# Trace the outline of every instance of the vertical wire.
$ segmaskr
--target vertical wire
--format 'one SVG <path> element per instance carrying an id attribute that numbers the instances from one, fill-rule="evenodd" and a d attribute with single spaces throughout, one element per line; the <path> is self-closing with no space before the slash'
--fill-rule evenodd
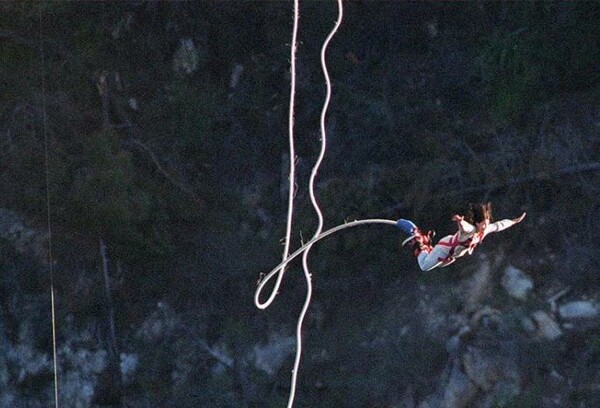
<path id="1" fill-rule="evenodd" d="M 309 191 L 311 203 L 318 218 L 318 226 L 312 238 L 318 237 L 322 232 L 324 223 L 323 216 L 318 203 L 314 189 L 315 181 L 321 164 L 325 155 L 327 138 L 325 121 L 327 112 L 331 98 L 331 83 L 327 67 L 326 58 L 327 47 L 341 24 L 343 13 L 343 7 L 342 0 L 337 0 L 338 16 L 334 26 L 322 45 L 320 57 L 322 69 L 326 85 L 326 95 L 320 118 L 321 149 L 318 157 L 313 167 L 309 181 Z M 313 244 L 309 244 L 306 248 L 304 252 L 302 261 L 304 274 L 307 285 L 307 291 L 304 304 L 298 319 L 296 331 L 297 345 L 296 354 L 292 376 L 291 389 L 288 404 L 288 408 L 292 407 L 296 390 L 298 373 L 302 351 L 302 328 L 305 316 L 311 303 L 312 295 L 312 284 L 311 275 L 308 264 L 308 256 Z"/>
<path id="2" fill-rule="evenodd" d="M 54 278 L 54 274 L 52 250 L 52 229 L 50 187 L 49 164 L 49 146 L 47 128 L 46 95 L 45 70 L 45 60 L 43 42 L 42 17 L 42 3 L 40 3 L 39 14 L 39 26 L 40 44 L 41 66 L 42 92 L 42 104 L 43 126 L 45 166 L 46 202 L 48 241 L 48 252 L 47 256 L 48 268 L 50 276 L 51 313 L 52 329 L 53 361 L 54 387 L 54 403 L 56 408 L 59 407 L 58 367 L 57 344 L 57 334 Z"/>
<path id="3" fill-rule="evenodd" d="M 292 39 L 290 55 L 290 91 L 288 127 L 289 143 L 289 183 L 288 208 L 286 226 L 286 234 L 284 240 L 284 249 L 282 259 L 284 260 L 289 256 L 291 241 L 291 235 L 293 220 L 293 208 L 295 192 L 295 162 L 294 125 L 295 94 L 296 90 L 296 63 L 297 37 L 299 22 L 299 0 L 294 0 Z M 266 309 L 271 304 L 278 293 L 285 270 L 285 265 L 277 273 L 277 278 L 273 289 L 268 299 L 264 302 L 260 301 L 260 290 L 255 293 L 255 305 L 260 309 Z"/>

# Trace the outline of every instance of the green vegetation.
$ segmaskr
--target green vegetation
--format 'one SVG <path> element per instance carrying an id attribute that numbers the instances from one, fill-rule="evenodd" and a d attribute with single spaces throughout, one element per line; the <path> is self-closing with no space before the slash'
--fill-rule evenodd
<path id="1" fill-rule="evenodd" d="M 62 318 L 73 314 L 82 327 L 105 319 L 100 238 L 107 246 L 120 345 L 139 352 L 140 368 L 129 394 L 143 395 L 149 405 L 225 407 L 281 406 L 285 403 L 291 356 L 274 375 L 261 372 L 244 359 L 258 342 L 276 331 L 292 332 L 305 290 L 297 265 L 292 265 L 280 309 L 258 316 L 251 302 L 256 279 L 278 259 L 285 212 L 291 2 L 270 1 L 107 2 L 2 2 L 0 10 L 0 206 L 25 215 L 40 231 L 46 228 L 48 184 Z M 334 92 L 328 118 L 329 150 L 316 186 L 328 225 L 359 218 L 410 218 L 443 236 L 454 228 L 449 216 L 463 212 L 468 201 L 492 200 L 497 220 L 527 210 L 531 217 L 517 231 L 481 247 L 489 255 L 503 252 L 528 265 L 537 282 L 566 281 L 574 291 L 597 287 L 600 141 L 597 136 L 599 2 L 347 2 L 346 19 L 328 54 Z M 461 278 L 458 267 L 433 275 L 417 275 L 407 251 L 398 254 L 398 234 L 367 228 L 333 236 L 313 251 L 315 290 L 324 318 L 308 315 L 309 332 L 299 394 L 305 406 L 387 406 L 408 388 L 422 398 L 435 390 L 438 375 L 449 358 L 443 346 L 408 316 L 406 324 L 415 330 L 407 337 L 398 335 L 400 319 L 387 319 L 400 311 L 380 306 L 401 292 L 413 295 L 401 307 L 413 314 L 423 285 L 434 287 L 442 297 Z M 318 150 L 318 116 L 323 104 L 324 86 L 318 59 L 321 43 L 334 20 L 334 7 L 317 0 L 302 3 L 296 114 L 298 185 L 294 245 L 308 238 L 316 222 L 304 187 Z M 1 259 L 0 298 L 12 301 L 13 292 L 40 293 L 48 277 L 8 250 L 1 241 Z M 183 317 L 177 331 L 151 343 L 130 340 L 158 302 L 167 302 Z M 535 406 L 544 390 L 544 377 L 534 373 L 520 396 L 500 396 L 496 406 Z M 529 356 L 534 370 L 564 358 L 564 350 L 535 347 Z M 247 364 L 233 367 L 220 366 L 198 339 Z M 194 66 L 189 72 L 173 70 L 183 43 Z M 584 388 L 573 391 L 572 401 L 597 402 L 597 397 Z M 584 351 L 598 358 L 598 334 L 595 330 Z M 503 298 L 491 300 L 494 307 L 514 307 Z M 452 313 L 463 313 L 454 301 L 447 303 Z M 7 302 L 1 313 L 13 313 Z"/>
<path id="2" fill-rule="evenodd" d="M 591 84 L 597 84 L 600 79 L 595 68 L 600 54 L 592 39 L 600 35 L 600 30 L 595 21 L 598 15 L 597 5 L 590 3 L 575 3 L 567 5 L 563 3 L 509 3 L 505 9 L 506 16 L 504 21 L 489 35 L 483 37 L 478 53 L 478 70 L 486 90 L 491 97 L 492 110 L 497 118 L 503 123 L 513 121 L 529 111 L 531 107 L 544 102 L 559 92 L 578 90 Z"/>

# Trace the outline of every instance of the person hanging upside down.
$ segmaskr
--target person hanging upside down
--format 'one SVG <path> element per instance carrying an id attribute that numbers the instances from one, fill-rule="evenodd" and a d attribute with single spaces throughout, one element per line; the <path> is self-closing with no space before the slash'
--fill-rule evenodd
<path id="1" fill-rule="evenodd" d="M 502 231 L 519 223 L 525 218 L 526 212 L 514 219 L 506 219 L 492 223 L 492 213 L 491 203 L 482 204 L 470 204 L 466 216 L 454 215 L 451 219 L 457 223 L 458 231 L 453 235 L 444 236 L 435 246 L 432 245 L 433 231 L 423 233 L 411 220 L 399 219 L 395 225 L 410 236 L 402 242 L 402 246 L 411 245 L 421 270 L 428 271 L 438 267 L 446 267 L 462 256 L 471 255 L 475 249 L 484 239 L 490 233 Z"/>

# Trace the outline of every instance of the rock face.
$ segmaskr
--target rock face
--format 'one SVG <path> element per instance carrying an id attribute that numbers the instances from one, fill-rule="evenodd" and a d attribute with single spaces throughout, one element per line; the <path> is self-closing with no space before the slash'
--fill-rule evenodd
<path id="1" fill-rule="evenodd" d="M 594 318 L 599 315 L 598 309 L 592 302 L 588 301 L 574 301 L 561 306 L 560 306 L 558 310 L 560 317 L 564 319 L 579 319 Z"/>
<path id="2" fill-rule="evenodd" d="M 466 407 L 475 395 L 477 391 L 476 386 L 470 381 L 468 377 L 459 366 L 459 364 L 454 364 L 446 371 L 446 384 L 435 394 L 427 398 L 419 404 L 419 408 L 436 408 L 440 407 L 447 408 L 453 408 Z"/>
<path id="3" fill-rule="evenodd" d="M 254 365 L 259 369 L 270 375 L 275 374 L 280 368 L 287 357 L 293 353 L 296 342 L 294 337 L 278 335 L 272 335 L 270 338 L 268 343 L 264 345 L 256 345 L 253 351 L 253 355 L 249 358 L 254 361 Z"/>
<path id="4" fill-rule="evenodd" d="M 419 404 L 419 408 L 460 408 L 490 406 L 486 401 L 499 401 L 506 400 L 519 393 L 521 378 L 515 363 L 510 356 L 495 354 L 477 347 L 469 346 L 461 356 L 453 360 L 447 368 L 438 386 L 438 390 L 433 394 L 427 397 Z"/>
<path id="5" fill-rule="evenodd" d="M 512 266 L 508 266 L 505 271 L 501 281 L 501 284 L 509 295 L 514 298 L 521 300 L 525 300 L 533 288 L 534 284 L 532 279 L 522 271 Z"/>
<path id="6" fill-rule="evenodd" d="M 198 69 L 199 65 L 199 54 L 193 40 L 189 38 L 182 38 L 179 43 L 179 47 L 176 52 L 173 58 L 173 69 L 177 74 L 184 75 L 190 75 Z"/>
<path id="7" fill-rule="evenodd" d="M 516 387 L 520 381 L 520 377 L 515 365 L 511 360 L 510 356 L 504 356 L 496 355 L 490 352 L 477 347 L 468 347 L 462 359 L 464 370 L 472 382 L 480 389 L 486 392 L 490 392 L 497 388 L 500 384 L 510 384 Z"/>
<path id="8" fill-rule="evenodd" d="M 58 344 L 59 366 L 58 371 L 61 403 L 65 406 L 76 408 L 90 407 L 98 377 L 106 365 L 106 351 L 90 347 L 90 341 L 93 337 L 91 330 L 85 329 L 80 332 L 71 327 L 63 327 L 63 334 L 68 339 Z M 52 356 L 45 350 L 41 350 L 34 345 L 35 337 L 21 338 L 18 345 L 13 345 L 7 342 L 1 347 L 0 364 L 0 408 L 8 408 L 24 406 L 33 407 L 42 407 L 48 405 L 47 398 L 19 392 L 20 387 L 24 387 L 28 384 L 48 378 L 53 376 L 53 367 Z M 50 395 L 54 392 L 50 382 L 44 381 L 46 395 Z M 12 389 L 17 391 L 6 391 Z"/>
<path id="9" fill-rule="evenodd" d="M 24 217 L 17 213 L 6 209 L 0 209 L 0 239 L 5 239 L 12 242 L 17 252 L 21 254 L 31 254 L 41 261 L 46 261 L 46 250 L 47 234 L 29 226 Z"/>
<path id="10" fill-rule="evenodd" d="M 465 310 L 468 312 L 472 312 L 478 310 L 487 298 L 489 297 L 493 290 L 492 281 L 493 271 L 495 267 L 487 256 L 479 256 L 475 271 L 466 279 L 461 284 L 460 295 L 465 306 Z"/>
<path id="11" fill-rule="evenodd" d="M 537 337 L 548 340 L 554 340 L 558 338 L 562 335 L 562 331 L 560 327 L 556 321 L 549 316 L 546 312 L 542 311 L 535 311 L 532 316 L 534 321 L 537 328 Z"/>

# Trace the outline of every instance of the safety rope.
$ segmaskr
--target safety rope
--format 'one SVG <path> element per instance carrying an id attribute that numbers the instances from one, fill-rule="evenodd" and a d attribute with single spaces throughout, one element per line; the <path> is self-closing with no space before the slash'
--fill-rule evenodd
<path id="1" fill-rule="evenodd" d="M 317 175 L 325 154 L 327 137 L 326 128 L 326 116 L 331 97 L 331 83 L 326 62 L 326 50 L 331 40 L 337 31 L 341 23 L 343 15 L 343 7 L 342 0 L 337 0 L 338 10 L 338 16 L 333 28 L 323 43 L 320 56 L 322 69 L 326 85 L 326 96 L 321 113 L 320 120 L 321 147 L 319 155 L 312 169 L 309 181 L 309 192 L 311 203 L 318 218 L 318 225 L 313 237 L 318 237 L 322 231 L 324 222 L 322 213 L 319 206 L 314 189 L 314 186 Z M 308 263 L 308 258 L 312 245 L 308 245 L 305 249 L 302 260 L 303 270 L 307 286 L 307 290 L 304 304 L 298 319 L 296 331 L 297 346 L 296 353 L 292 375 L 292 384 L 290 392 L 288 407 L 292 406 L 295 396 L 297 380 L 302 350 L 302 330 L 304 319 L 310 305 L 312 297 L 312 281 Z"/>
<path id="2" fill-rule="evenodd" d="M 288 123 L 289 153 L 289 180 L 288 207 L 286 227 L 286 232 L 284 240 L 284 248 L 282 256 L 283 260 L 287 259 L 290 250 L 294 208 L 293 210 L 295 194 L 295 166 L 294 121 L 295 98 L 296 84 L 296 62 L 297 40 L 299 21 L 299 0 L 294 0 L 293 17 L 292 40 L 290 54 L 290 93 Z M 272 291 L 265 303 L 260 301 L 260 290 L 257 290 L 255 297 L 255 305 L 261 309 L 266 309 L 273 301 L 277 295 L 285 272 L 285 266 L 282 266 L 279 270 L 275 271 L 277 278 Z M 292 377 L 291 391 L 287 407 L 291 407 L 293 403 L 296 385 L 297 366 L 299 365 L 300 353 L 298 346 L 295 366 Z M 297 337 L 298 344 L 300 347 L 301 340 L 300 333 Z"/>
<path id="3" fill-rule="evenodd" d="M 313 238 L 295 251 L 279 264 L 276 266 L 267 274 L 261 279 L 256 292 L 256 296 L 259 296 L 265 286 L 281 268 L 285 267 L 289 263 L 297 257 L 305 252 L 307 248 L 311 247 L 317 242 L 332 234 L 348 228 L 357 227 L 355 226 L 370 224 L 386 224 L 396 226 L 397 221 L 385 219 L 366 219 L 362 220 L 357 220 L 342 224 L 332 228 L 324 232 Z"/>
<path id="4" fill-rule="evenodd" d="M 45 76 L 45 59 L 43 42 L 42 13 L 43 2 L 39 4 L 39 28 L 41 64 L 42 100 L 43 129 L 44 143 L 45 165 L 46 203 L 48 243 L 48 247 L 47 260 L 50 279 L 51 314 L 52 328 L 53 364 L 54 388 L 54 400 L 55 408 L 59 408 L 58 364 L 57 347 L 57 335 L 56 312 L 53 259 L 52 250 L 52 228 L 51 209 L 49 159 L 49 145 L 47 129 L 46 89 Z"/>
<path id="5" fill-rule="evenodd" d="M 296 158 L 295 154 L 294 131 L 295 98 L 296 86 L 296 64 L 297 38 L 299 22 L 299 0 L 294 0 L 292 39 L 290 55 L 290 93 L 288 123 L 289 151 L 289 166 L 288 209 L 286 227 L 286 232 L 284 240 L 284 247 L 282 259 L 286 259 L 290 251 L 294 209 L 293 208 L 296 189 L 295 180 L 295 166 Z M 277 276 L 275 286 L 268 300 L 262 304 L 257 301 L 258 308 L 267 308 L 274 300 L 278 292 L 286 269 L 282 267 Z"/>
<path id="6" fill-rule="evenodd" d="M 266 309 L 271 304 L 278 293 L 287 264 L 303 253 L 303 260 L 302 260 L 304 275 L 307 285 L 307 291 L 304 303 L 297 322 L 296 333 L 297 346 L 291 382 L 291 388 L 287 407 L 292 408 L 294 402 L 299 368 L 302 351 L 302 329 L 304 318 L 310 305 L 312 294 L 312 282 L 308 262 L 309 252 L 315 243 L 328 236 L 344 229 L 367 224 L 386 224 L 396 226 L 396 221 L 384 219 L 372 219 L 358 220 L 343 224 L 322 232 L 324 221 L 314 190 L 314 186 L 318 171 L 324 157 L 326 149 L 326 129 L 325 120 L 331 97 L 331 85 L 326 62 L 326 51 L 329 44 L 341 24 L 343 13 L 343 5 L 342 0 L 337 0 L 338 10 L 338 16 L 333 28 L 323 43 L 320 56 L 322 68 L 326 84 L 326 95 L 320 118 L 321 148 L 319 155 L 313 167 L 309 181 L 309 192 L 311 203 L 318 217 L 318 226 L 312 238 L 293 253 L 289 255 L 293 210 L 293 201 L 295 192 L 294 169 L 295 161 L 293 131 L 294 97 L 296 83 L 295 60 L 299 2 L 294 0 L 294 11 L 293 40 L 291 48 L 291 85 L 289 127 L 290 151 L 290 189 L 285 247 L 281 263 L 274 268 L 259 282 L 254 299 L 255 305 L 260 309 Z M 264 287 L 276 276 L 276 281 L 270 295 L 264 303 L 260 299 Z"/>

